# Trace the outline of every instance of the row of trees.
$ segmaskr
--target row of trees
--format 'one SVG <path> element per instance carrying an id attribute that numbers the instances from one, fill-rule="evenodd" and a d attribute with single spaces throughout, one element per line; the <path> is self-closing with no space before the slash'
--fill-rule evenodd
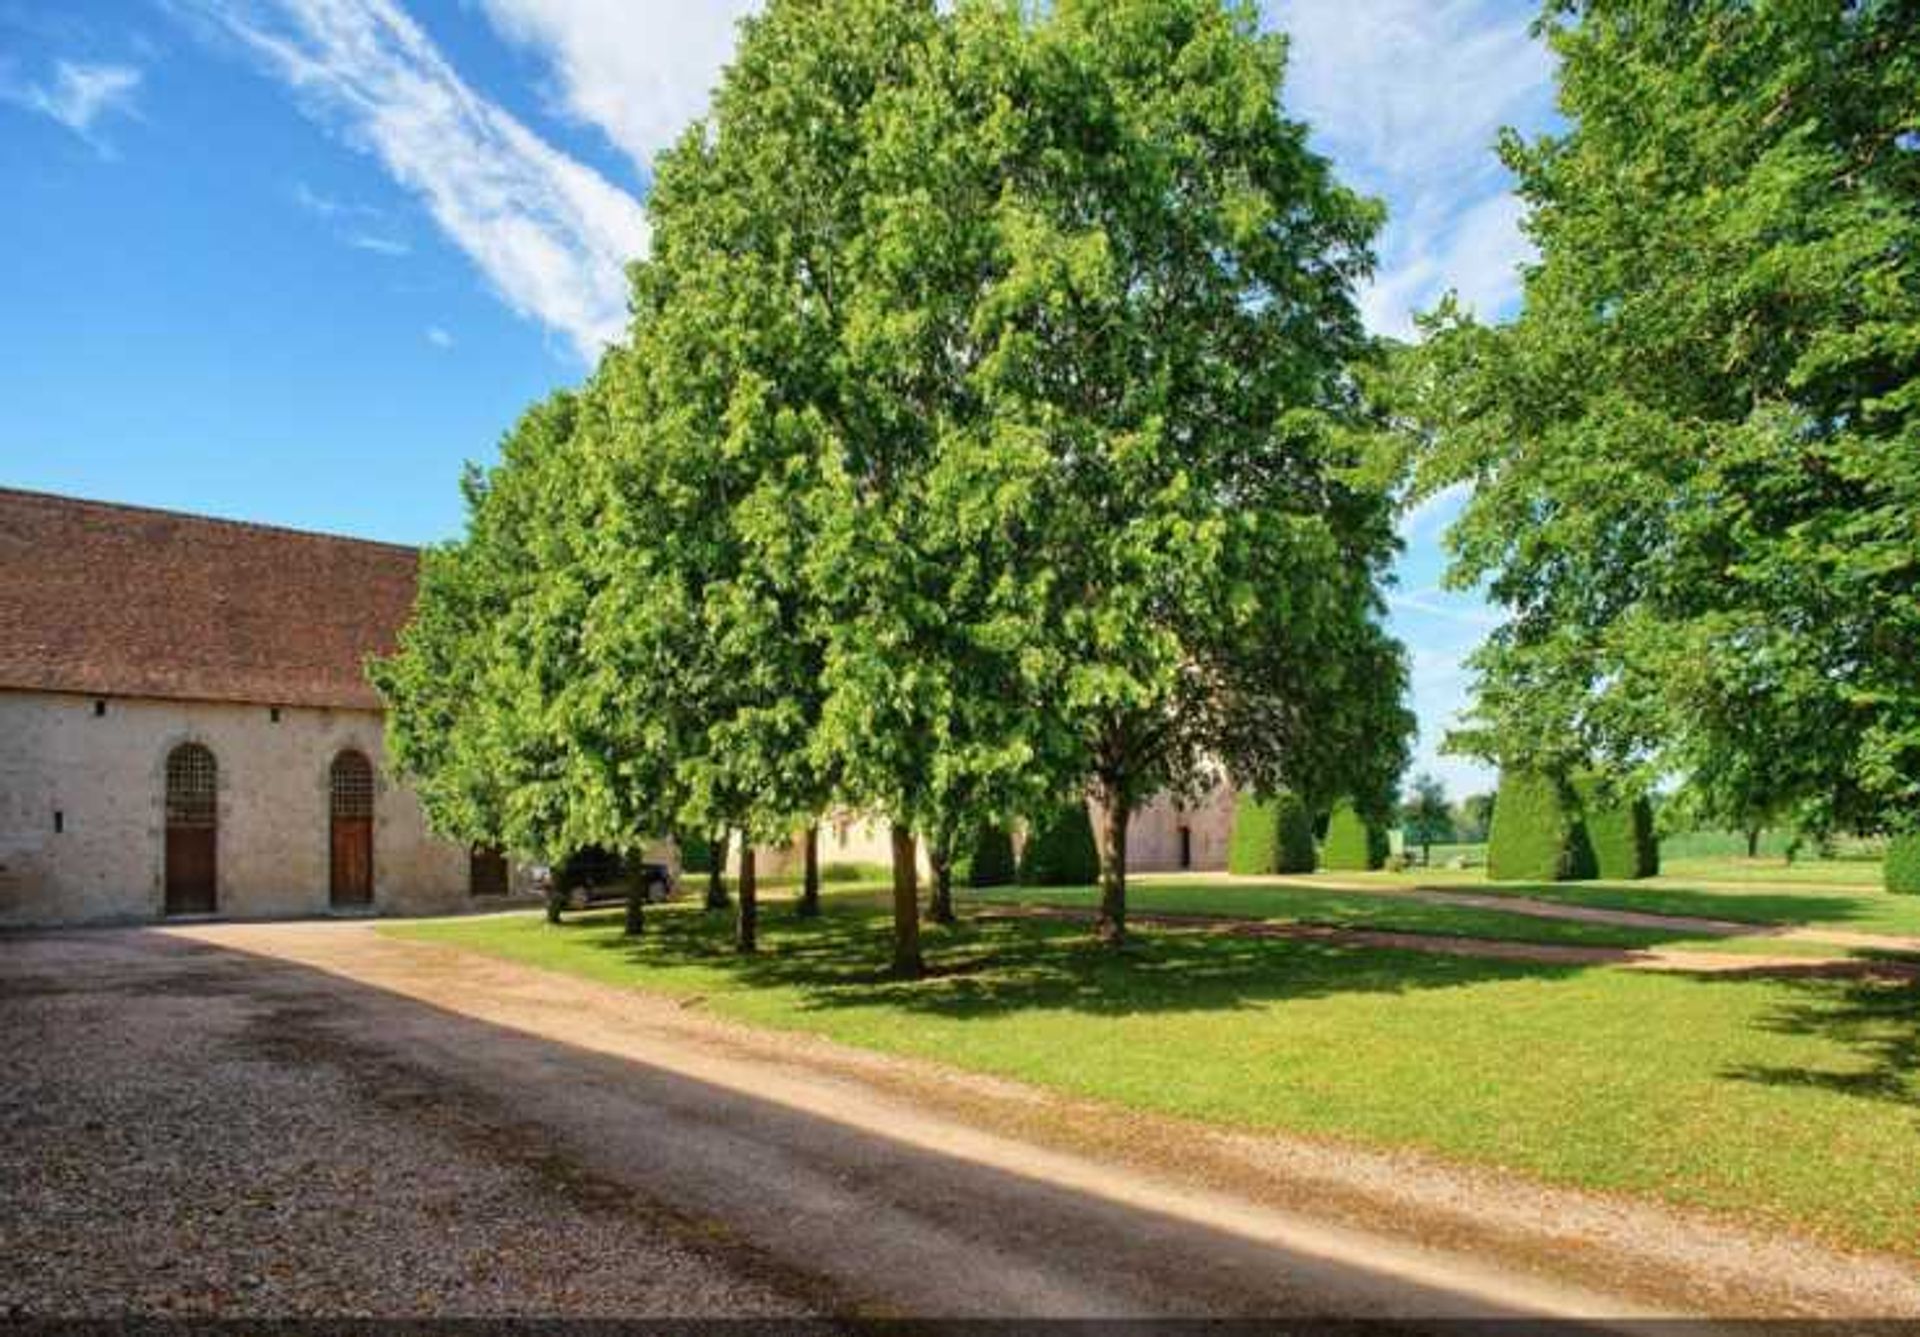
<path id="1" fill-rule="evenodd" d="M 1457 746 L 1511 768 L 1562 776 L 1599 763 L 1635 793 L 1678 775 L 1695 819 L 1750 831 L 1788 819 L 1805 829 L 1899 830 L 1920 825 L 1920 44 L 1909 0 L 1803 5 L 1727 0 L 1550 2 L 1540 27 L 1559 59 L 1563 132 L 1500 147 L 1528 208 L 1526 229 L 1538 249 L 1517 320 L 1491 328 L 1448 304 L 1428 322 L 1428 338 L 1402 362 L 1405 420 L 1422 434 L 1421 486 L 1472 483 L 1472 498 L 1450 537 L 1457 586 L 1486 585 L 1511 615 L 1477 655 L 1477 712 Z"/>
<path id="2" fill-rule="evenodd" d="M 889 820 L 895 833 L 895 970 L 920 971 L 915 839 L 944 867 L 981 822 L 1009 823 L 1070 797 L 1096 800 L 1104 937 L 1124 936 L 1128 818 L 1154 792 L 1192 787 L 1217 763 L 1247 788 L 1352 796 L 1384 818 L 1407 750 L 1403 651 L 1380 626 L 1398 451 L 1366 394 L 1379 363 L 1353 305 L 1381 212 L 1339 184 L 1279 105 L 1284 43 L 1221 0 L 970 0 L 777 0 L 746 24 L 710 111 L 659 162 L 649 201 L 652 253 L 632 267 L 632 331 L 583 386 L 530 410 L 490 471 L 469 473 L 466 537 L 426 555 L 417 617 L 375 677 L 388 703 L 392 752 L 443 832 L 530 852 L 632 847 L 655 831 L 739 832 L 738 946 L 755 947 L 754 842 L 782 839 L 837 804 Z"/>

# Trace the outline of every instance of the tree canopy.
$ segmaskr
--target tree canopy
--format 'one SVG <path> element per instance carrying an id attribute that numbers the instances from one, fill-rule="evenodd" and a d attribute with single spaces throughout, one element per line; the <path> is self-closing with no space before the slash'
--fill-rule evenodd
<path id="1" fill-rule="evenodd" d="M 836 803 L 889 819 L 898 834 L 895 969 L 919 970 L 912 836 L 926 837 L 943 868 L 974 829 L 1094 797 L 1102 808 L 1106 933 L 1123 931 L 1126 821 L 1137 804 L 1224 767 L 1244 784 L 1385 810 L 1406 755 L 1405 656 L 1382 628 L 1381 586 L 1393 551 L 1390 438 L 1361 389 L 1374 348 L 1360 328 L 1352 289 L 1369 271 L 1379 207 L 1345 189 L 1279 106 L 1285 44 L 1222 0 L 1067 0 L 1039 9 L 1009 0 L 777 0 L 747 23 L 706 118 L 660 159 L 649 202 L 652 252 L 633 266 L 633 329 L 582 391 L 531 419 L 476 497 L 468 538 L 430 559 L 418 622 L 380 679 L 394 706 L 396 756 L 422 779 L 432 815 L 513 844 L 585 839 L 616 847 L 640 830 L 740 830 L 745 844 L 784 837 Z M 751 864 L 743 868 L 740 944 L 752 949 Z"/>
<path id="2" fill-rule="evenodd" d="M 909 136 L 912 164 L 939 164 L 913 196 L 936 209 L 915 234 L 938 252 L 956 235 L 963 264 L 950 288 L 963 373 L 945 446 L 955 467 L 1021 506 L 1020 540 L 994 579 L 1013 592 L 1025 663 L 1040 665 L 1042 756 L 1065 737 L 1070 781 L 1098 802 L 1105 934 L 1123 934 L 1127 820 L 1152 793 L 1199 784 L 1216 762 L 1249 787 L 1371 794 L 1382 808 L 1405 760 L 1402 651 L 1381 629 L 1378 589 L 1394 550 L 1382 443 L 1359 392 L 1354 365 L 1369 355 L 1352 288 L 1368 273 L 1379 208 L 1342 187 L 1280 105 L 1284 41 L 1259 32 L 1252 12 L 1206 0 L 1065 1 L 1036 15 L 1011 4 L 960 6 L 951 31 L 951 92 L 914 101 L 926 124 Z M 911 274 L 938 272 L 934 257 L 914 253 Z"/>
<path id="3" fill-rule="evenodd" d="M 1474 493 L 1451 537 L 1456 584 L 1485 582 L 1513 616 L 1476 657 L 1479 704 L 1462 746 L 1504 764 L 1566 771 L 1592 761 L 1650 776 L 1680 772 L 1728 814 L 1801 806 L 1819 823 L 1896 826 L 1920 813 L 1920 185 L 1920 54 L 1913 5 L 1896 0 L 1830 5 L 1592 0 L 1550 5 L 1540 27 L 1558 56 L 1564 132 L 1501 144 L 1528 208 L 1526 228 L 1539 249 L 1514 322 L 1487 328 L 1450 307 L 1436 313 L 1416 362 L 1421 422 L 1432 435 L 1422 480 L 1429 489 L 1470 480 Z"/>

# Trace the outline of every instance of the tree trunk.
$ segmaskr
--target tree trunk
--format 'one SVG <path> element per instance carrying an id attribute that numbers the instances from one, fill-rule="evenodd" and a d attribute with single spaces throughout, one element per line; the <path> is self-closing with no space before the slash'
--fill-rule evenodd
<path id="1" fill-rule="evenodd" d="M 644 931 L 644 915 L 646 892 L 645 887 L 635 886 L 630 888 L 625 899 L 624 932 L 626 936 L 640 936 Z"/>
<path id="2" fill-rule="evenodd" d="M 894 934 L 892 972 L 896 977 L 912 979 L 920 977 L 925 972 L 919 941 L 919 910 L 914 836 L 910 828 L 896 825 L 892 828 L 893 897 Z"/>
<path id="3" fill-rule="evenodd" d="M 952 897 L 952 837 L 942 835 L 929 844 L 929 857 L 932 879 L 932 890 L 929 906 L 929 916 L 936 924 L 951 925 L 956 921 Z"/>
<path id="4" fill-rule="evenodd" d="M 807 826 L 804 836 L 803 857 L 803 887 L 796 911 L 802 917 L 814 917 L 820 913 L 820 880 L 818 851 L 819 839 L 819 824 Z"/>
<path id="5" fill-rule="evenodd" d="M 726 837 L 724 832 L 709 840 L 709 868 L 705 907 L 711 911 L 728 908 L 729 900 L 724 879 L 724 863 L 726 855 Z"/>
<path id="6" fill-rule="evenodd" d="M 1126 937 L 1126 895 L 1127 841 L 1131 813 L 1130 803 L 1123 797 L 1119 785 L 1102 785 L 1100 797 L 1102 811 L 1095 825 L 1100 862 L 1101 902 L 1099 917 L 1096 924 L 1096 935 L 1107 944 L 1120 945 Z"/>
<path id="7" fill-rule="evenodd" d="M 1748 828 L 1745 834 L 1746 838 L 1746 856 L 1750 861 L 1757 858 L 1760 836 L 1760 828 Z"/>
<path id="8" fill-rule="evenodd" d="M 736 951 L 741 954 L 753 954 L 757 949 L 757 897 L 756 856 L 750 838 L 743 832 L 737 884 Z"/>

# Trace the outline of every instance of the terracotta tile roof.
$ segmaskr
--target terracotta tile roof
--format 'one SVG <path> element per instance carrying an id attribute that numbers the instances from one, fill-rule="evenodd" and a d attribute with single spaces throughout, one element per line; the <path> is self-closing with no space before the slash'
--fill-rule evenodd
<path id="1" fill-rule="evenodd" d="M 419 556 L 414 548 L 0 488 L 0 688 L 284 705 L 377 708 L 381 704 L 362 671 L 368 655 L 389 652 L 413 605 Z"/>

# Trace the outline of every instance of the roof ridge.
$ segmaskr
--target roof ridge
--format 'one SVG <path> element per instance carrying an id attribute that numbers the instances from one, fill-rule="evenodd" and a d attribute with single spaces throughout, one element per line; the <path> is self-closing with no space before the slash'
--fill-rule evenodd
<path id="1" fill-rule="evenodd" d="M 196 512 L 0 485 L 0 500 L 11 498 L 165 517 L 260 533 L 286 535 L 403 551 L 419 555 L 426 545 L 408 544 L 320 530 L 212 515 Z"/>

